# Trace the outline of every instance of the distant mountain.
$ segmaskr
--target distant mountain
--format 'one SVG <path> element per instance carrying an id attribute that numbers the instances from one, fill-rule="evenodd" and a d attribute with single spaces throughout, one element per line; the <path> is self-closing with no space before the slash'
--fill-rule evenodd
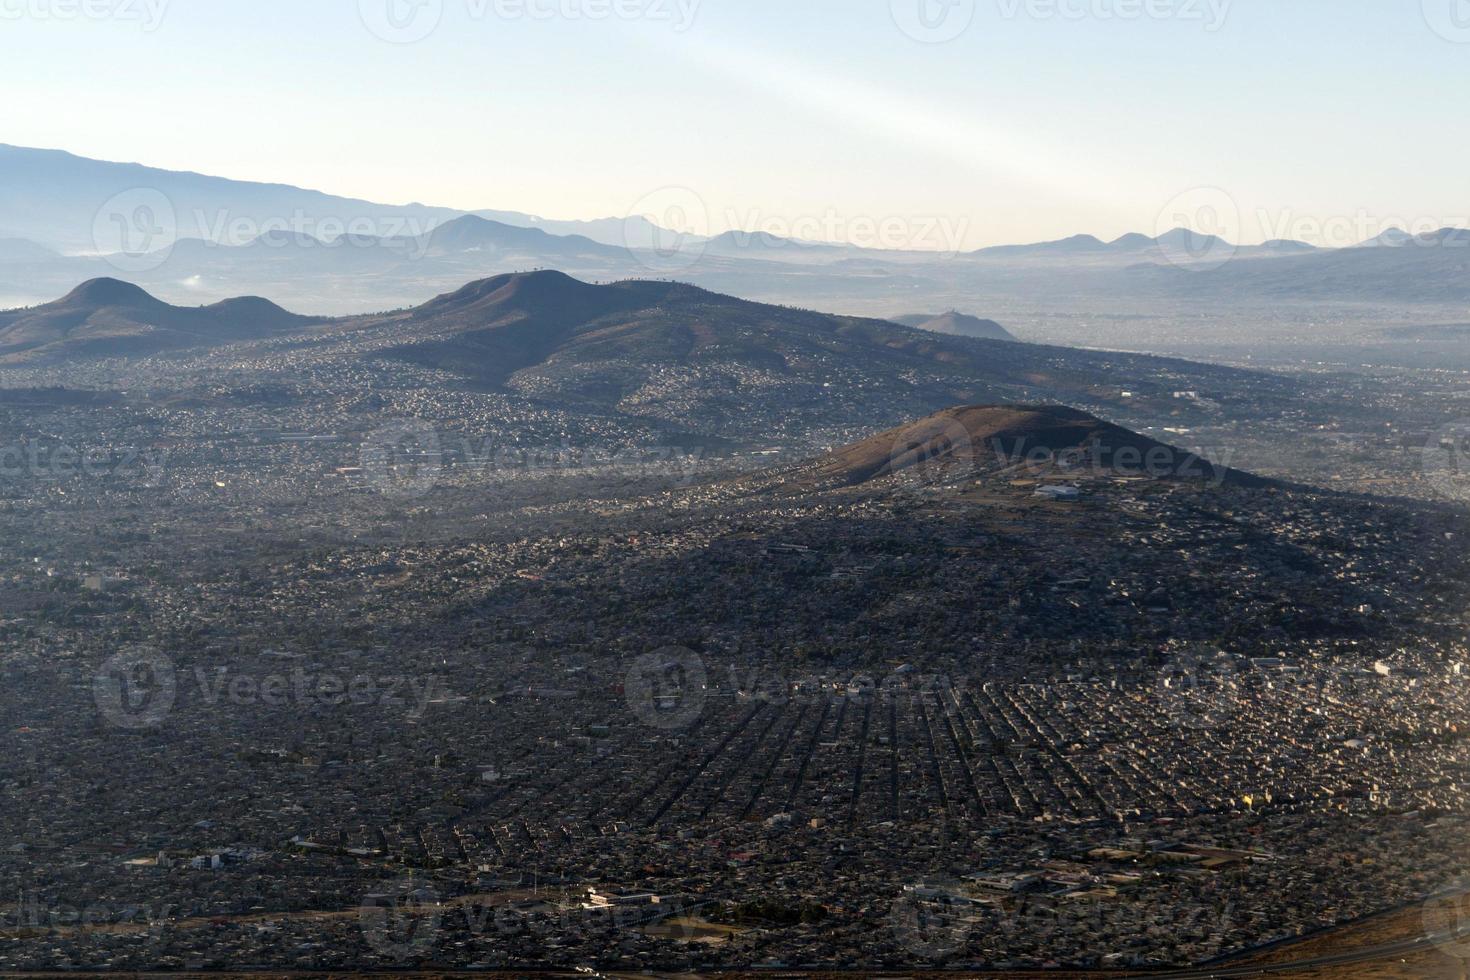
<path id="1" fill-rule="evenodd" d="M 1157 237 L 1153 242 L 1162 248 L 1190 254 L 1203 254 L 1220 247 L 1232 248 L 1236 247 L 1219 236 L 1199 233 L 1187 228 L 1176 228 Z"/>
<path id="2" fill-rule="evenodd" d="M 1282 254 L 1314 252 L 1319 250 L 1318 247 L 1302 241 L 1282 239 L 1275 239 L 1264 242 L 1259 246 L 1252 247 L 1258 251 Z"/>
<path id="3" fill-rule="evenodd" d="M 522 259 L 527 264 L 555 264 L 574 259 L 632 262 L 629 251 L 579 236 L 557 236 L 535 228 L 518 227 L 472 215 L 464 215 L 444 222 L 423 235 L 385 236 L 346 233 L 324 240 L 303 232 L 271 230 L 243 244 L 230 245 L 199 239 L 185 239 L 161 251 L 159 261 L 169 263 L 171 274 L 193 271 L 183 265 L 209 259 L 226 264 L 284 257 L 295 262 L 318 258 L 337 263 L 345 272 L 365 261 L 387 262 L 413 259 L 479 256 L 505 260 Z"/>
<path id="4" fill-rule="evenodd" d="M 219 289 L 238 292 L 279 292 L 285 282 L 297 287 L 291 293 L 314 290 L 322 294 L 341 282 L 369 275 L 376 276 L 422 253 L 420 238 L 384 238 L 361 235 L 344 235 L 326 241 L 305 233 L 272 230 L 241 244 L 225 244 L 198 238 L 186 238 L 142 256 L 109 254 L 96 261 L 108 263 L 114 270 L 130 270 L 135 264 L 143 270 L 129 275 L 151 287 L 176 291 L 180 282 L 191 280 L 207 282 Z"/>
<path id="5" fill-rule="evenodd" d="M 953 247 L 941 241 L 944 233 L 936 227 L 921 235 L 925 247 L 891 247 L 785 237 L 768 232 L 728 231 L 702 242 L 689 242 L 689 249 L 703 256 L 801 265 L 819 264 L 850 270 L 891 269 L 895 263 L 904 264 L 948 261 L 954 257 Z"/>
<path id="6" fill-rule="evenodd" d="M 1401 228 L 1390 228 L 1374 237 L 1358 244 L 1355 248 L 1366 248 L 1397 247 L 1412 243 L 1414 236 Z"/>
<path id="7" fill-rule="evenodd" d="M 1082 234 L 1059 240 L 1023 245 L 1008 245 L 985 248 L 971 254 L 977 257 L 989 259 L 1013 259 L 1046 258 L 1055 259 L 1122 256 L 1166 248 L 1175 248 L 1209 244 L 1202 240 L 1196 240 L 1194 233 L 1184 229 L 1177 229 L 1155 239 L 1138 233 L 1127 234 L 1108 243 L 1092 235 Z"/>
<path id="8" fill-rule="evenodd" d="M 136 164 L 98 161 L 55 150 L 33 149 L 0 144 L 0 235 L 20 236 L 67 252 L 109 251 L 113 219 L 129 223 L 140 206 L 150 209 L 146 216 L 164 245 L 171 237 L 215 240 L 233 221 L 263 229 L 300 219 L 311 233 L 318 223 L 365 222 L 384 229 L 400 228 L 421 231 L 464 212 L 418 205 L 388 206 L 285 185 L 232 180 L 189 172 L 176 172 Z M 117 209 L 117 219 L 105 212 L 108 205 Z"/>
<path id="9" fill-rule="evenodd" d="M 1115 247 L 1091 235 L 1081 234 L 1064 239 L 1030 244 L 995 246 L 984 248 L 972 254 L 991 258 L 1045 256 L 1062 256 L 1099 253 L 1111 250 Z M 1144 240 L 1152 244 L 1151 239 Z"/>
<path id="10" fill-rule="evenodd" d="M 536 228 L 522 228 L 468 214 L 438 226 L 423 239 L 423 253 L 430 256 L 476 252 L 486 252 L 499 255 L 520 256 L 552 264 L 572 258 L 628 259 L 626 250 L 602 244 L 581 236 L 556 236 Z"/>
<path id="11" fill-rule="evenodd" d="M 1418 235 L 1412 235 L 1393 227 L 1372 240 L 1378 244 L 1393 248 L 1470 248 L 1470 229 L 1462 228 L 1444 228 Z"/>
<path id="12" fill-rule="evenodd" d="M 30 309 L 0 312 L 0 365 L 67 359 L 145 355 L 166 350 L 231 343 L 301 330 L 320 321 L 291 314 L 265 299 L 253 297 L 238 298 L 203 307 L 175 307 L 160 301 L 137 286 L 114 279 L 100 278 L 83 283 L 62 299 Z"/>
<path id="13" fill-rule="evenodd" d="M 1104 421 L 1089 413 L 1058 405 L 975 405 L 948 409 L 834 451 L 814 465 L 818 481 L 851 486 L 918 470 L 923 477 L 949 481 L 997 471 L 1020 477 L 1065 478 L 1069 473 L 1139 475 L 1245 485 L 1266 485 L 1269 481 L 1216 465 L 1193 454 Z"/>
<path id="14" fill-rule="evenodd" d="M 1129 274 L 1138 289 L 1163 288 L 1166 292 L 1198 298 L 1204 296 L 1261 301 L 1310 300 L 1423 303 L 1454 303 L 1470 301 L 1470 231 L 1448 228 L 1427 235 L 1409 236 L 1392 231 L 1378 237 L 1375 245 L 1284 254 L 1272 257 L 1246 256 L 1206 271 L 1159 267 L 1131 269 Z"/>
<path id="15" fill-rule="evenodd" d="M 423 235 L 438 225 L 471 212 L 419 204 L 390 205 L 337 196 L 283 184 L 240 181 L 189 172 L 176 172 L 138 164 L 100 161 L 57 150 L 0 145 L 0 237 L 20 237 L 69 254 L 116 250 L 115 221 L 148 220 L 163 244 L 175 238 L 220 241 L 235 222 L 262 229 L 285 226 L 326 240 L 348 229 L 384 237 Z M 508 225 L 539 229 L 550 234 L 582 234 L 608 245 L 647 247 L 659 230 L 642 217 L 588 221 L 557 221 L 512 211 L 482 211 L 477 216 Z"/>
<path id="16" fill-rule="evenodd" d="M 933 315 L 922 314 L 892 318 L 894 322 L 918 329 L 946 335 L 1017 342 L 1017 338 L 995 321 L 951 311 L 945 314 Z"/>
<path id="17" fill-rule="evenodd" d="M 1128 233 L 1107 244 L 1110 249 L 1116 251 L 1140 251 L 1152 247 L 1156 244 L 1156 239 L 1139 233 Z"/>
<path id="18" fill-rule="evenodd" d="M 711 239 L 702 246 L 702 253 L 709 255 L 770 261 L 798 262 L 818 260 L 854 259 L 876 251 L 843 244 L 818 242 L 789 238 L 763 232 L 729 231 Z"/>
<path id="19" fill-rule="evenodd" d="M 495 273 L 553 267 L 571 269 L 590 279 L 615 279 L 647 271 L 633 252 L 575 236 L 556 236 L 537 229 L 521 228 L 474 216 L 461 216 L 447 221 L 423 236 L 382 236 L 352 233 L 324 240 L 300 231 L 271 230 L 236 246 L 190 237 L 145 254 L 63 258 L 25 267 L 0 263 L 0 294 L 31 301 L 60 292 L 82 279 L 120 274 L 167 300 L 183 303 L 212 301 L 244 294 L 269 295 L 289 307 L 316 314 L 359 315 L 367 311 L 407 308 L 449 288 Z"/>
<path id="20" fill-rule="evenodd" d="M 507 225 L 538 229 L 552 235 L 584 237 L 600 244 L 621 248 L 646 249 L 658 247 L 671 237 L 671 233 L 640 215 L 583 220 L 551 219 L 509 211 L 479 210 L 470 213 L 475 216 Z"/>
<path id="21" fill-rule="evenodd" d="M 1126 234 L 1110 242 L 1105 242 L 1091 235 L 1078 235 L 1065 239 L 1028 245 L 1010 245 L 985 248 L 971 254 L 976 257 L 988 259 L 1022 259 L 1047 258 L 1056 260 L 1117 257 L 1144 260 L 1188 261 L 1194 258 L 1236 255 L 1279 254 L 1315 251 L 1315 247 L 1305 242 L 1282 240 L 1269 241 L 1257 246 L 1238 246 L 1218 236 L 1203 234 L 1184 228 L 1177 228 L 1156 237 L 1135 233 Z"/>

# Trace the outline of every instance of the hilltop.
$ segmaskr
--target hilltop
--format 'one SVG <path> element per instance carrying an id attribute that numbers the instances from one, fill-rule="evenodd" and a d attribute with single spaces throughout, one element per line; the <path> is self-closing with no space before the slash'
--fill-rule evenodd
<path id="1" fill-rule="evenodd" d="M 1289 395 L 1265 375 L 1145 356 L 1082 351 L 990 339 L 947 336 L 897 323 L 752 302 L 673 281 L 628 280 L 598 286 L 549 270 L 478 280 L 403 313 L 343 321 L 344 331 L 372 330 L 375 347 L 369 356 L 440 370 L 477 386 L 529 395 L 544 404 L 622 414 L 721 435 L 762 433 L 769 440 L 791 430 L 808 430 L 815 419 L 892 423 L 958 404 L 1061 402 L 1099 408 L 1118 407 L 1126 385 L 1130 412 L 1183 419 L 1201 413 L 1198 405 L 1172 397 L 1179 387 L 1197 388 L 1213 398 L 1255 406 Z"/>
<path id="2" fill-rule="evenodd" d="M 136 285 L 107 277 L 84 282 L 59 300 L 33 308 L 0 312 L 0 364 L 87 357 L 135 356 L 167 350 L 239 342 L 303 329 L 322 321 L 293 314 L 260 297 L 242 297 L 202 307 L 178 307 L 163 302 Z"/>
<path id="3" fill-rule="evenodd" d="M 1217 484 L 1264 486 L 1268 481 L 1217 465 L 1183 449 L 1170 446 L 1077 409 L 1056 405 L 974 405 L 950 408 L 833 451 L 815 463 L 812 470 L 820 483 L 851 486 L 903 475 L 937 483 L 972 477 L 985 473 L 1019 477 L 1067 478 L 1078 475 L 1148 476 L 1160 479 L 1201 481 Z"/>
<path id="4" fill-rule="evenodd" d="M 893 322 L 927 331 L 946 335 L 1018 342 L 1017 338 L 995 321 L 953 311 L 938 315 L 920 314 L 893 318 Z"/>

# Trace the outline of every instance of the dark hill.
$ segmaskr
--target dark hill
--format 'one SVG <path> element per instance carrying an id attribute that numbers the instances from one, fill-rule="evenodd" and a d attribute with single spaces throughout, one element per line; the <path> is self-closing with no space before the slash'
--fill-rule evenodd
<path id="1" fill-rule="evenodd" d="M 578 371 L 587 394 L 586 382 L 596 374 L 603 397 L 615 390 L 624 393 L 631 378 L 641 383 L 653 365 L 710 366 L 733 372 L 766 371 L 811 383 L 815 374 L 840 370 L 840 365 L 883 373 L 900 365 L 936 367 L 946 374 L 986 362 L 976 349 L 947 346 L 964 343 L 887 322 L 835 316 L 750 302 L 678 283 L 634 280 L 599 286 L 584 283 L 556 271 L 501 276 L 470 284 L 405 314 L 400 322 L 410 341 L 389 352 L 395 356 L 499 384 L 520 370 Z"/>
<path id="2" fill-rule="evenodd" d="M 423 321 L 462 319 L 468 326 L 481 327 L 506 318 L 525 316 L 553 317 L 571 321 L 601 316 L 627 305 L 619 301 L 619 295 L 608 288 L 585 283 L 559 272 L 545 272 L 503 275 L 470 283 L 459 289 L 439 296 L 414 310 L 413 319 Z"/>
<path id="3" fill-rule="evenodd" d="M 935 315 L 921 314 L 894 318 L 894 322 L 926 331 L 945 335 L 1017 342 L 1017 338 L 995 321 L 951 311 L 945 314 Z"/>
<path id="4" fill-rule="evenodd" d="M 60 300 L 39 309 L 57 308 L 84 311 L 113 307 L 143 310 L 161 310 L 168 306 L 136 285 L 111 278 L 98 278 L 82 283 Z"/>
<path id="5" fill-rule="evenodd" d="M 244 339 L 257 332 L 269 335 L 319 322 L 313 318 L 298 316 L 290 313 L 271 301 L 260 297 L 234 297 L 201 309 L 211 316 L 219 327 L 221 335 L 228 334 Z"/>
<path id="6" fill-rule="evenodd" d="M 19 363 L 78 356 L 103 357 L 142 355 L 166 350 L 238 342 L 298 330 L 321 321 L 291 314 L 266 300 L 254 297 L 229 300 L 206 307 L 176 307 L 163 302 L 135 285 L 106 277 L 84 282 L 58 301 L 29 309 L 0 312 L 0 362 Z"/>
<path id="7" fill-rule="evenodd" d="M 1185 386 L 1216 402 L 1256 410 L 1288 393 L 1273 379 L 1245 372 L 1137 355 L 1102 353 L 939 334 L 890 322 L 756 303 L 673 282 L 636 280 L 597 286 L 549 271 L 500 276 L 475 282 L 402 313 L 342 322 L 343 330 L 369 330 L 375 338 L 370 356 L 404 361 L 451 373 L 482 387 L 512 389 L 559 408 L 625 414 L 717 435 L 763 433 L 766 440 L 809 428 L 812 419 L 862 419 L 865 426 L 921 416 L 954 404 L 1061 402 L 1105 409 L 1121 407 L 1120 390 L 1130 391 L 1129 413 L 1186 419 L 1202 411 L 1171 396 Z"/>
<path id="8" fill-rule="evenodd" d="M 408 320 L 416 335 L 436 338 L 407 344 L 388 351 L 390 356 L 500 384 L 515 372 L 541 363 L 575 341 L 579 327 L 640 307 L 640 299 L 628 290 L 590 285 L 555 271 L 500 276 L 476 282 L 434 299 L 409 313 Z"/>

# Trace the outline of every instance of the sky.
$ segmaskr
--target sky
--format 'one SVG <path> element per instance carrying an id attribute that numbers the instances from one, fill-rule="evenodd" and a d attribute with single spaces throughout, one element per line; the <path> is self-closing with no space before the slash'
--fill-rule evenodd
<path id="1" fill-rule="evenodd" d="M 1159 233 L 1181 223 L 1247 243 L 1282 237 L 1346 245 L 1394 223 L 1422 229 L 1470 222 L 1470 126 L 1470 0 L 0 0 L 0 142 L 251 180 L 277 181 L 380 201 L 513 210 L 561 219 L 648 214 L 712 233 L 734 228 L 891 247 L 968 248 L 1086 234 Z"/>

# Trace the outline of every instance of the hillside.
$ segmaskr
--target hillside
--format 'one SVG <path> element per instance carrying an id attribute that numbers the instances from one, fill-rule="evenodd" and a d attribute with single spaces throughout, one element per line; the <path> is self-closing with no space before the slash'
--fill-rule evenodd
<path id="1" fill-rule="evenodd" d="M 1129 413 L 1180 418 L 1201 415 L 1200 406 L 1173 398 L 1179 387 L 1203 390 L 1208 398 L 1261 408 L 1293 395 L 1276 380 L 1247 372 L 1136 355 L 1111 354 L 936 334 L 883 320 L 839 316 L 750 302 L 679 283 L 635 280 L 595 286 L 553 271 L 496 277 L 473 283 L 402 314 L 348 321 L 343 330 L 371 330 L 377 339 L 371 357 L 401 360 L 447 372 L 481 386 L 520 393 L 562 407 L 631 415 L 718 433 L 765 431 L 773 439 L 791 427 L 810 428 L 812 418 L 896 422 L 957 404 L 1050 401 L 1116 409 L 1126 402 Z"/>
<path id="2" fill-rule="evenodd" d="M 894 322 L 930 332 L 956 336 L 1017 342 L 1017 338 L 995 321 L 951 311 L 940 315 L 920 314 L 893 318 Z"/>
<path id="3" fill-rule="evenodd" d="M 90 282 L 59 301 L 0 314 L 0 366 L 170 353 L 177 360 L 192 360 L 199 371 L 256 370 L 264 351 L 250 342 L 270 342 L 280 370 L 333 376 L 346 364 L 393 379 L 408 365 L 431 372 L 436 385 L 512 401 L 530 413 L 557 412 L 596 428 L 631 426 L 635 431 L 695 435 L 714 444 L 830 446 L 959 404 L 1068 404 L 1139 427 L 1197 427 L 1249 413 L 1260 419 L 1325 413 L 1299 385 L 1272 375 L 1144 355 L 1101 352 L 939 334 L 894 323 L 751 302 L 677 282 L 634 280 L 598 285 L 550 271 L 478 279 L 415 307 L 391 313 L 332 320 L 295 316 L 264 299 L 234 299 L 203 307 L 170 306 L 137 287 L 106 278 Z M 313 342 L 280 353 L 274 339 L 309 332 Z M 228 354 L 216 350 L 219 344 L 244 344 Z"/>
<path id="4" fill-rule="evenodd" d="M 167 304 L 134 285 L 106 277 L 85 282 L 57 301 L 29 309 L 0 312 L 0 364 L 30 363 L 67 358 L 133 356 L 167 350 L 238 342 L 300 330 L 321 321 L 289 313 L 265 299 L 254 297 L 237 298 L 202 307 L 180 307 Z"/>
<path id="5" fill-rule="evenodd" d="M 376 226 L 380 235 L 415 234 L 469 213 L 507 225 L 538 229 L 553 235 L 587 235 L 610 244 L 645 246 L 657 232 L 643 218 L 558 221 L 507 210 L 463 210 L 412 203 L 396 205 L 345 197 L 284 184 L 239 180 L 128 163 L 95 160 L 62 151 L 0 144 L 0 237 L 21 237 L 69 253 L 95 250 L 94 223 L 100 207 L 120 195 L 149 191 L 149 198 L 137 197 L 137 203 L 156 203 L 160 196 L 173 209 L 164 225 L 176 225 L 178 238 L 213 238 L 220 225 L 241 220 L 263 227 L 300 216 L 307 226 L 298 230 L 315 233 L 318 227 Z"/>
<path id="6" fill-rule="evenodd" d="M 839 449 L 814 464 L 819 481 L 840 485 L 857 485 L 901 474 L 939 482 L 965 478 L 984 472 L 1025 477 L 1065 479 L 1077 475 L 1147 476 L 1236 485 L 1268 486 L 1268 481 L 1218 466 L 1184 450 L 1167 445 L 1075 409 L 1053 405 L 975 405 L 952 408 Z"/>

